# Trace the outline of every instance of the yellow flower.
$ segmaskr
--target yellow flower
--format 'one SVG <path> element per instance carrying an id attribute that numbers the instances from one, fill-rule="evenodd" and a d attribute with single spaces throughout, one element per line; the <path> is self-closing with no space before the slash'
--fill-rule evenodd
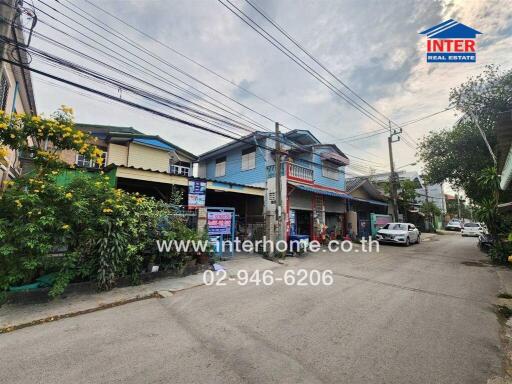
<path id="1" fill-rule="evenodd" d="M 14 134 L 10 134 L 10 138 L 14 139 L 15 137 L 15 135 Z"/>
<path id="2" fill-rule="evenodd" d="M 61 108 L 62 112 L 67 113 L 65 114 L 70 114 L 72 115 L 74 111 L 72 110 L 74 109 L 65 105 L 61 105 Z"/>
<path id="3" fill-rule="evenodd" d="M 109 208 L 104 208 L 103 211 L 103 213 L 109 213 L 113 212 L 113 210 Z"/>
<path id="4" fill-rule="evenodd" d="M 65 196 L 67 199 L 71 199 L 73 196 L 73 194 L 69 192 L 65 194 Z"/>
<path id="5" fill-rule="evenodd" d="M 57 175 L 59 173 L 57 171 L 53 171 L 51 172 L 53 175 Z"/>
<path id="6" fill-rule="evenodd" d="M 7 128 L 7 124 L 3 123 L 0 124 L 0 129 L 6 129 Z"/>
<path id="7" fill-rule="evenodd" d="M 39 193 L 40 192 L 37 188 L 36 190 L 35 188 L 34 193 Z"/>
<path id="8" fill-rule="evenodd" d="M 61 228 L 65 230 L 69 229 L 71 227 L 67 224 L 63 224 Z"/>
<path id="9" fill-rule="evenodd" d="M 22 202 L 21 204 L 20 200 L 15 200 L 15 202 L 18 208 L 21 208 L 22 206 Z"/>

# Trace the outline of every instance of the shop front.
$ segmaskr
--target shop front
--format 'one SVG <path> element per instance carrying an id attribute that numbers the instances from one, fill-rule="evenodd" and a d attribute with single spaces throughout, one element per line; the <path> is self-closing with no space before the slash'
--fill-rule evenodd
<path id="1" fill-rule="evenodd" d="M 292 183 L 288 183 L 288 188 L 289 226 L 288 236 L 307 236 L 309 240 L 317 240 L 322 242 L 328 239 L 342 239 L 346 232 L 346 221 L 345 217 L 346 207 L 346 202 L 350 196 L 340 191 Z"/>

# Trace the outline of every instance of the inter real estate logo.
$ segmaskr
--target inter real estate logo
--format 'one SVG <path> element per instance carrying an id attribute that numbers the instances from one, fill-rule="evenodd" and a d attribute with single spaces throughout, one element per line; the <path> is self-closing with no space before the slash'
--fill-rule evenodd
<path id="1" fill-rule="evenodd" d="M 456 62 L 476 62 L 476 35 L 482 33 L 470 27 L 451 19 L 425 30 L 419 33 L 427 36 L 427 62 L 432 63 L 447 62 L 451 63 Z"/>

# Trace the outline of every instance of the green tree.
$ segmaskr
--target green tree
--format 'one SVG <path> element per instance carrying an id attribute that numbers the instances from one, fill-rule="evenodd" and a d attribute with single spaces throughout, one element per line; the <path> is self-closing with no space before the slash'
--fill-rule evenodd
<path id="1" fill-rule="evenodd" d="M 471 78 L 458 87 L 451 90 L 450 97 L 450 104 L 466 115 L 451 129 L 444 129 L 429 133 L 421 142 L 419 148 L 419 156 L 425 165 L 424 171 L 429 180 L 433 183 L 448 181 L 454 186 L 464 190 L 469 198 L 477 203 L 482 201 L 488 197 L 488 191 L 484 191 L 479 178 L 486 169 L 494 166 L 492 158 L 479 130 L 472 119 L 468 118 L 468 113 L 476 117 L 492 148 L 495 148 L 497 142 L 494 126 L 497 117 L 499 113 L 508 109 L 512 92 L 512 70 L 503 73 L 496 66 L 488 66 L 482 74 Z"/>

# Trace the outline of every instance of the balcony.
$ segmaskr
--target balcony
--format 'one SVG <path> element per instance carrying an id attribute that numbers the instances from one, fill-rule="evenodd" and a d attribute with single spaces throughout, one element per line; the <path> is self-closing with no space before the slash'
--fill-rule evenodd
<path id="1" fill-rule="evenodd" d="M 190 173 L 190 167 L 178 165 L 170 165 L 170 170 L 169 172 L 174 175 L 178 175 L 188 177 Z"/>
<path id="2" fill-rule="evenodd" d="M 313 182 L 314 180 L 314 174 L 313 170 L 297 164 L 289 163 L 288 164 L 288 179 L 309 182 Z"/>

